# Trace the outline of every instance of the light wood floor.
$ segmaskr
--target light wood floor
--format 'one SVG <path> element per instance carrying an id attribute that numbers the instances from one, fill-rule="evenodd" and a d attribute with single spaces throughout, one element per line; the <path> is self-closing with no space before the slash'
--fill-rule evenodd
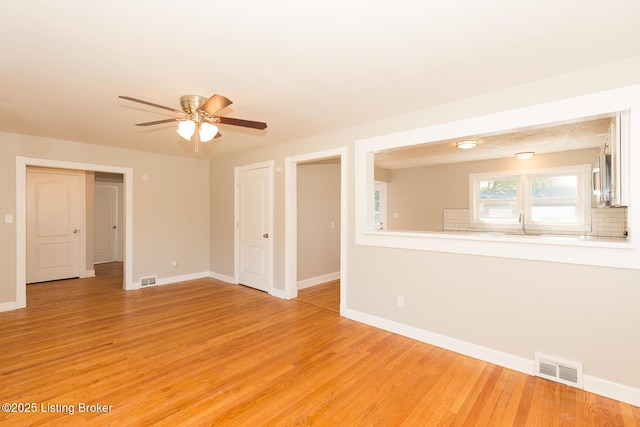
<path id="1" fill-rule="evenodd" d="M 259 426 L 302 425 L 354 426 L 428 426 L 466 425 L 473 426 L 605 426 L 640 425 L 640 409 L 579 390 L 519 373 L 345 319 L 328 310 L 297 301 L 285 301 L 251 289 L 207 279 L 124 292 L 119 271 L 103 265 L 100 277 L 29 285 L 27 291 L 28 309 L 0 314 L 0 403 L 36 403 L 36 413 L 0 413 L 0 425 L 145 425 L 236 425 Z M 80 403 L 110 405 L 110 413 L 79 412 Z"/>
<path id="2" fill-rule="evenodd" d="M 335 312 L 339 314 L 340 308 L 340 281 L 338 280 L 329 282 L 311 287 L 298 290 L 298 295 L 297 300 L 301 302 L 309 304 Z"/>

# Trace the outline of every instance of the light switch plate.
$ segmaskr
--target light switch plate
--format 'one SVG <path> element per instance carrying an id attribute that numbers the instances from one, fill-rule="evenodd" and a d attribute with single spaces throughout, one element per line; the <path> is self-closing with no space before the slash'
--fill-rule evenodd
<path id="1" fill-rule="evenodd" d="M 5 223 L 9 224 L 12 223 L 13 223 L 13 215 L 11 214 L 6 214 L 5 217 Z"/>

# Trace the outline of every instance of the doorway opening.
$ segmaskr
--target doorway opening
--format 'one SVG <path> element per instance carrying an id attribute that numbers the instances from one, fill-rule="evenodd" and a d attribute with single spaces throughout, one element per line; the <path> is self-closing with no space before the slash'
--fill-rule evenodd
<path id="1" fill-rule="evenodd" d="M 26 308 L 27 258 L 27 167 L 35 167 L 92 172 L 102 172 L 120 174 L 123 178 L 124 225 L 123 236 L 124 240 L 123 249 L 123 286 L 125 290 L 133 289 L 132 259 L 133 247 L 133 219 L 132 206 L 133 170 L 128 168 L 44 159 L 22 157 L 18 156 L 16 160 L 16 286 L 16 296 L 15 309 Z"/>
<path id="2" fill-rule="evenodd" d="M 299 289 L 311 288 L 322 283 L 328 284 L 332 282 L 339 285 L 339 310 L 341 314 L 347 307 L 346 259 L 347 223 L 347 147 L 334 149 L 286 158 L 285 194 L 285 299 L 292 299 L 299 296 Z M 317 174 L 324 174 L 327 179 L 332 173 L 336 183 L 333 188 L 335 199 L 323 197 L 319 204 L 312 200 L 314 194 L 320 196 L 322 192 L 329 191 L 327 187 L 313 189 L 310 183 Z M 309 254 L 314 251 L 313 240 L 319 236 L 316 232 L 325 237 L 330 237 L 333 231 L 338 239 L 332 243 L 331 239 L 325 239 L 325 247 L 330 251 L 328 259 L 321 263 L 315 262 Z M 313 209 L 324 209 L 328 207 L 328 212 L 313 212 Z M 324 265 L 324 269 L 316 270 L 320 264 Z M 306 190 L 302 198 L 299 190 Z M 299 216 L 305 211 L 305 219 Z M 314 229 L 313 221 L 319 222 Z M 335 205 L 332 210 L 329 205 Z"/>
<path id="3" fill-rule="evenodd" d="M 96 172 L 94 186 L 94 214 L 93 229 L 94 233 L 93 246 L 93 261 L 96 266 L 100 264 L 123 262 L 124 258 L 124 216 L 124 178 L 122 174 Z"/>
<path id="4" fill-rule="evenodd" d="M 340 279 L 340 188 L 341 166 L 340 156 L 324 159 L 298 163 L 297 168 L 297 277 L 298 301 L 306 302 L 339 313 Z"/>

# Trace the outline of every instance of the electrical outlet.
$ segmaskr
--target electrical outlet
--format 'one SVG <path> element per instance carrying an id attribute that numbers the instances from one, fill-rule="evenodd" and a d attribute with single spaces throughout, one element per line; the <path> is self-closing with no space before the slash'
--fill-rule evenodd
<path id="1" fill-rule="evenodd" d="M 400 307 L 404 307 L 404 302 L 405 304 L 404 297 L 402 296 L 398 296 L 397 299 L 397 306 Z"/>
<path id="2" fill-rule="evenodd" d="M 175 268 L 177 266 L 177 262 L 175 261 L 171 261 L 170 263 L 170 267 L 173 268 Z"/>

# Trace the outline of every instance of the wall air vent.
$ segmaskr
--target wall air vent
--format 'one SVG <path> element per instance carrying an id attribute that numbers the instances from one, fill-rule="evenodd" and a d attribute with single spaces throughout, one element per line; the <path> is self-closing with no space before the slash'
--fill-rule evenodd
<path id="1" fill-rule="evenodd" d="M 157 280 L 157 276 L 150 276 L 146 277 L 141 277 L 140 279 L 140 283 L 141 287 L 143 287 L 152 286 L 156 284 Z"/>
<path id="2" fill-rule="evenodd" d="M 547 379 L 579 388 L 583 388 L 583 367 L 581 363 L 560 359 L 556 357 L 539 353 L 535 353 L 535 375 Z"/>

